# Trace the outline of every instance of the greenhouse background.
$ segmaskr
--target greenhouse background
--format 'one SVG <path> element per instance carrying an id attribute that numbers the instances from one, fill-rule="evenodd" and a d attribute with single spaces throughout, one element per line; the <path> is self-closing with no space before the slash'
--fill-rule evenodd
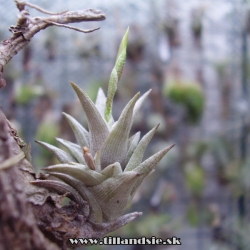
<path id="1" fill-rule="evenodd" d="M 249 138 L 250 121 L 249 112 L 249 88 L 250 66 L 249 58 L 250 32 L 250 2 L 242 0 L 186 0 L 115 1 L 99 0 L 88 1 L 32 0 L 35 4 L 52 11 L 75 10 L 92 8 L 102 10 L 106 15 L 106 21 L 83 23 L 74 26 L 86 29 L 101 27 L 98 31 L 86 34 L 53 26 L 37 34 L 27 48 L 13 58 L 4 72 L 4 77 L 9 84 L 0 93 L 0 106 L 25 140 L 32 145 L 32 160 L 37 171 L 56 160 L 51 155 L 41 149 L 34 141 L 36 139 L 56 144 L 55 136 L 74 141 L 74 137 L 62 115 L 62 111 L 70 114 L 86 125 L 83 113 L 69 82 L 73 81 L 82 87 L 94 100 L 99 86 L 106 90 L 120 40 L 128 27 L 130 28 L 127 60 L 115 99 L 114 111 L 116 119 L 127 102 L 138 91 L 144 93 L 149 89 L 153 90 L 133 128 L 133 132 L 140 130 L 143 135 L 160 121 L 161 125 L 144 158 L 174 142 L 175 146 L 162 160 L 153 174 L 149 176 L 138 192 L 128 211 L 143 211 L 144 215 L 112 234 L 127 237 L 154 236 L 164 238 L 175 236 L 181 238 L 182 246 L 94 246 L 81 249 L 153 249 L 241 250 L 250 249 L 250 179 Z M 0 1 L 0 39 L 4 40 L 11 35 L 7 28 L 15 24 L 17 12 L 14 1 Z M 35 16 L 45 15 L 30 8 L 30 15 Z"/>

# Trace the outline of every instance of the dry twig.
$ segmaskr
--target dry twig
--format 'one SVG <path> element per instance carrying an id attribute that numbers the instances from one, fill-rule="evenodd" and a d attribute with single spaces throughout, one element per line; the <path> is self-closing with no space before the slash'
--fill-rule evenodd
<path id="1" fill-rule="evenodd" d="M 0 43 L 0 89 L 4 87 L 7 83 L 2 78 L 2 74 L 4 67 L 11 59 L 15 55 L 21 50 L 29 43 L 33 36 L 41 30 L 53 25 L 66 28 L 72 29 L 81 32 L 88 33 L 96 30 L 100 28 L 89 30 L 85 30 L 70 26 L 66 24 L 71 23 L 76 23 L 90 21 L 100 21 L 105 19 L 105 15 L 102 11 L 93 9 L 74 11 L 64 11 L 60 13 L 54 13 L 43 9 L 33 4 L 16 0 L 16 5 L 20 12 L 16 25 L 11 26 L 9 30 L 14 34 L 10 38 L 5 40 Z M 33 8 L 44 14 L 48 14 L 51 16 L 45 17 L 31 17 L 29 13 L 25 8 L 27 6 Z"/>

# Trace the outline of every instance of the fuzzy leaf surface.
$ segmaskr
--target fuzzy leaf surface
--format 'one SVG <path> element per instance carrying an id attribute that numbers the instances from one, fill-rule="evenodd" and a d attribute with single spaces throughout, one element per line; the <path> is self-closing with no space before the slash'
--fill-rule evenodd
<path id="1" fill-rule="evenodd" d="M 73 164 L 75 165 L 69 164 L 59 164 L 51 166 L 50 166 L 44 169 L 45 170 L 49 173 L 53 172 L 56 173 L 63 173 L 71 176 L 81 181 L 87 186 L 91 186 L 100 184 L 105 178 L 103 175 L 95 171 L 88 168 L 87 166 L 79 164 Z"/>
<path id="2" fill-rule="evenodd" d="M 103 212 L 103 217 L 104 221 L 110 221 L 114 220 L 121 215 L 131 198 L 130 194 L 133 187 L 136 181 L 140 175 L 133 171 L 123 173 L 111 178 L 109 178 L 100 184 L 89 188 L 91 192 L 95 197 L 99 204 Z"/>
<path id="3" fill-rule="evenodd" d="M 159 162 L 167 153 L 174 145 L 172 145 L 160 151 L 153 155 L 143 162 L 132 171 L 134 171 L 140 174 L 140 175 L 135 184 L 132 190 L 131 194 L 132 198 L 134 194 L 137 189 L 141 183 L 145 178 L 156 166 Z"/>
<path id="4" fill-rule="evenodd" d="M 79 163 L 86 165 L 83 155 L 81 147 L 78 145 L 69 141 L 59 138 L 56 138 L 56 140 L 60 143 L 65 147 L 66 147 L 69 152 L 70 152 L 72 156 L 74 156 Z"/>
<path id="5" fill-rule="evenodd" d="M 50 173 L 50 174 L 60 179 L 65 182 L 76 190 L 78 191 L 82 198 L 88 202 L 90 209 L 90 215 L 92 219 L 96 222 L 102 222 L 102 211 L 98 203 L 95 198 L 85 185 L 80 181 L 66 174 L 60 173 L 52 173 L 54 172 Z"/>
<path id="6" fill-rule="evenodd" d="M 66 119 L 71 127 L 74 134 L 79 145 L 82 147 L 86 146 L 89 147 L 89 136 L 88 132 L 76 119 L 69 115 L 63 112 L 63 114 Z"/>
<path id="7" fill-rule="evenodd" d="M 133 121 L 134 119 L 138 113 L 144 102 L 150 93 L 151 91 L 151 89 L 149 90 L 140 97 L 136 103 L 134 108 L 133 115 Z"/>
<path id="8" fill-rule="evenodd" d="M 71 84 L 75 91 L 78 96 L 79 99 L 85 112 L 88 122 L 89 129 L 90 143 L 90 151 L 92 155 L 93 156 L 94 156 L 96 152 L 100 149 L 103 144 L 109 133 L 109 129 L 107 124 L 97 109 L 92 101 L 85 92 L 72 82 L 71 83 Z"/>
<path id="9" fill-rule="evenodd" d="M 103 88 L 99 88 L 97 95 L 96 101 L 95 104 L 96 107 L 102 116 L 104 117 L 105 110 L 106 98 L 106 97 L 102 89 Z"/>
<path id="10" fill-rule="evenodd" d="M 129 139 L 128 146 L 129 147 L 126 158 L 125 164 L 127 164 L 131 157 L 134 151 L 137 146 L 140 139 L 140 133 L 141 135 L 140 131 L 138 132 L 137 132 L 134 136 Z"/>
<path id="11" fill-rule="evenodd" d="M 141 162 L 143 158 L 144 153 L 155 132 L 159 125 L 159 124 L 156 126 L 145 135 L 141 140 L 135 149 L 127 165 L 124 170 L 125 171 L 129 171 L 135 169 Z"/>
<path id="12" fill-rule="evenodd" d="M 116 91 L 117 90 L 118 78 L 117 72 L 115 68 L 113 68 L 113 70 L 111 72 L 109 83 L 107 97 L 106 101 L 105 114 L 105 119 L 108 123 L 110 121 L 112 114 L 113 99 Z"/>
<path id="13" fill-rule="evenodd" d="M 56 147 L 44 142 L 39 141 L 35 141 L 39 144 L 48 150 L 56 156 L 56 157 L 59 161 L 59 162 L 63 163 L 67 163 L 76 161 L 76 159 L 75 159 L 68 153 Z"/>
<path id="14" fill-rule="evenodd" d="M 126 51 L 128 40 L 129 28 L 128 28 L 120 44 L 116 59 L 115 65 L 111 73 L 108 88 L 105 111 L 105 119 L 108 123 L 111 118 L 112 114 L 112 110 L 113 100 L 115 93 L 117 89 L 117 85 L 122 73 L 123 68 L 126 60 Z"/>
<path id="15" fill-rule="evenodd" d="M 126 158 L 128 142 L 128 139 L 132 123 L 132 118 L 133 110 L 135 103 L 139 96 L 139 93 L 134 96 L 126 106 L 122 112 L 119 119 L 107 138 L 104 143 L 100 152 L 101 152 L 101 164 L 102 169 L 115 162 L 120 162 L 120 163 L 122 167 Z"/>
<path id="16" fill-rule="evenodd" d="M 120 164 L 119 162 L 115 162 L 115 163 L 108 166 L 101 171 L 101 174 L 105 176 L 105 178 L 109 178 L 117 175 L 121 173 L 122 173 L 122 169 Z"/>
<path id="17" fill-rule="evenodd" d="M 94 158 L 94 161 L 96 169 L 97 172 L 101 172 L 101 164 L 100 155 L 100 151 L 97 151 Z"/>

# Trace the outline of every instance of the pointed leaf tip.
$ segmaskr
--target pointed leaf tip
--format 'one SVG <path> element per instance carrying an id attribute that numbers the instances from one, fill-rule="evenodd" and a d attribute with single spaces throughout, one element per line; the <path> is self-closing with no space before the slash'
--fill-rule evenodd
<path id="1" fill-rule="evenodd" d="M 95 105 L 102 116 L 104 117 L 105 110 L 106 98 L 106 97 L 102 89 L 103 88 L 99 88 L 96 99 L 95 104 Z"/>
<path id="2" fill-rule="evenodd" d="M 86 164 L 82 154 L 82 151 L 80 146 L 76 144 L 66 140 L 60 138 L 56 138 L 57 141 L 67 149 L 70 153 L 77 161 L 78 162 L 84 164 Z"/>
<path id="3" fill-rule="evenodd" d="M 131 193 L 131 197 L 133 197 L 135 193 L 135 192 L 147 175 L 155 168 L 158 163 L 167 153 L 170 149 L 174 147 L 175 144 L 174 144 L 170 146 L 166 148 L 165 148 L 153 155 L 147 159 L 134 169 L 133 170 L 139 173 L 141 173 L 141 175 L 136 182 L 133 188 Z"/>
<path id="4" fill-rule="evenodd" d="M 134 108 L 133 115 L 133 119 L 135 118 L 143 104 L 146 99 L 150 93 L 151 91 L 151 89 L 149 90 L 140 97 L 136 103 Z"/>
<path id="5" fill-rule="evenodd" d="M 128 27 L 121 41 L 117 55 L 116 60 L 117 60 L 121 53 L 125 50 L 125 52 L 126 52 L 128 41 L 129 31 L 129 27 Z"/>
<path id="6" fill-rule="evenodd" d="M 65 118 L 68 122 L 75 136 L 78 143 L 81 147 L 86 146 L 90 147 L 89 146 L 89 135 L 87 130 L 74 118 L 68 114 L 67 114 L 63 112 L 64 113 L 62 113 Z"/>
<path id="7" fill-rule="evenodd" d="M 107 95 L 105 111 L 105 119 L 108 123 L 110 121 L 112 112 L 113 100 L 115 93 L 117 89 L 117 85 L 122 73 L 123 69 L 126 59 L 126 51 L 128 40 L 129 29 L 128 28 L 124 35 L 120 44 L 115 63 L 115 65 L 111 73 L 109 82 Z"/>
<path id="8" fill-rule="evenodd" d="M 138 99 L 140 93 L 138 92 L 129 102 L 125 107 L 120 116 L 117 122 L 110 132 L 101 149 L 101 168 L 103 169 L 109 165 L 117 161 L 121 163 L 122 167 L 124 163 L 125 163 L 127 151 L 129 133 L 132 125 L 132 119 L 133 109 L 135 104 Z"/>
<path id="9" fill-rule="evenodd" d="M 54 146 L 47 143 L 41 141 L 35 140 L 35 142 L 39 144 L 55 155 L 58 160 L 62 163 L 74 162 L 75 160 L 70 154 Z"/>
<path id="10" fill-rule="evenodd" d="M 155 133 L 159 125 L 160 124 L 158 124 L 145 135 L 144 136 L 138 144 L 134 151 L 125 168 L 124 171 L 130 171 L 137 167 L 141 162 L 143 158 L 144 153 L 148 145 Z"/>
<path id="11" fill-rule="evenodd" d="M 87 118 L 89 130 L 90 144 L 90 151 L 92 155 L 93 156 L 94 156 L 96 152 L 100 149 L 103 144 L 109 133 L 109 128 L 107 124 L 95 105 L 86 93 L 78 86 L 72 82 L 71 83 L 71 84 L 77 95 L 82 105 L 82 106 Z"/>

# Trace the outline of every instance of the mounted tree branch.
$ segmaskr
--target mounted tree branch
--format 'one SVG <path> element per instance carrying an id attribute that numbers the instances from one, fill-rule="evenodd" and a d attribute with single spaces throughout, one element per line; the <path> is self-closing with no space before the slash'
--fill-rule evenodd
<path id="1" fill-rule="evenodd" d="M 56 245 L 47 240 L 37 226 L 37 223 L 32 208 L 28 203 L 25 193 L 23 192 L 28 182 L 27 180 L 32 178 L 28 173 L 25 177 L 25 172 L 19 172 L 20 167 L 26 167 L 27 170 L 30 166 L 27 160 L 22 160 L 22 152 L 14 139 L 10 134 L 11 129 L 6 119 L 0 110 L 0 163 L 1 167 L 0 172 L 0 243 L 0 249 L 4 250 L 11 249 L 25 249 L 29 250 L 36 249 L 46 250 L 48 249 L 55 250 L 59 249 Z"/>
<path id="2" fill-rule="evenodd" d="M 45 10 L 33 4 L 26 2 L 16 1 L 16 5 L 20 12 L 18 18 L 16 25 L 11 26 L 9 29 L 13 34 L 13 36 L 5 40 L 0 43 L 0 89 L 4 87 L 6 83 L 4 79 L 2 79 L 2 74 L 4 67 L 11 59 L 15 55 L 27 45 L 35 34 L 39 32 L 40 30 L 45 29 L 50 26 L 57 26 L 72 29 L 81 32 L 87 33 L 92 32 L 98 29 L 85 30 L 77 28 L 67 25 L 69 23 L 75 23 L 93 21 L 100 21 L 105 19 L 105 15 L 102 11 L 98 10 L 91 9 L 87 10 L 71 11 L 66 11 L 59 13 L 53 13 Z M 45 14 L 51 15 L 47 17 L 31 17 L 29 13 L 25 8 L 26 5 L 37 10 Z"/>

